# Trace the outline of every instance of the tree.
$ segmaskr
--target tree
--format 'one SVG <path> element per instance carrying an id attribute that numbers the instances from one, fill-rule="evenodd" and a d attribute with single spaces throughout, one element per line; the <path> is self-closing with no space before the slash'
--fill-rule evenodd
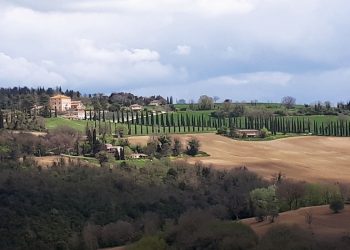
<path id="1" fill-rule="evenodd" d="M 182 152 L 182 145 L 181 140 L 177 137 L 176 136 L 173 140 L 173 155 L 175 156 L 179 156 Z"/>
<path id="2" fill-rule="evenodd" d="M 198 103 L 198 108 L 201 110 L 209 110 L 213 109 L 214 105 L 214 101 L 213 98 L 210 97 L 206 95 L 203 95 L 199 98 Z"/>
<path id="3" fill-rule="evenodd" d="M 200 145 L 200 143 L 198 139 L 194 137 L 193 137 L 189 139 L 187 143 L 188 144 L 187 147 L 187 154 L 193 156 L 197 155 L 199 151 Z"/>
<path id="4" fill-rule="evenodd" d="M 334 213 L 338 213 L 342 210 L 344 209 L 344 200 L 339 195 L 335 197 L 331 200 L 329 207 Z"/>
<path id="5" fill-rule="evenodd" d="M 293 108 L 295 106 L 296 100 L 294 97 L 288 96 L 284 96 L 286 97 L 283 97 L 281 102 L 283 106 L 284 105 L 287 109 Z"/>
<path id="6" fill-rule="evenodd" d="M 0 109 L 0 129 L 3 129 L 4 127 L 4 120 L 3 113 Z"/>
<path id="7" fill-rule="evenodd" d="M 286 179 L 280 182 L 277 186 L 277 196 L 281 201 L 285 201 L 288 204 L 289 210 L 295 209 L 299 207 L 299 200 L 304 196 L 305 192 L 305 183 L 303 182 L 298 182 L 291 180 Z"/>
<path id="8" fill-rule="evenodd" d="M 265 138 L 271 135 L 271 132 L 265 127 L 261 129 L 260 132 L 260 136 L 261 138 Z"/>
<path id="9" fill-rule="evenodd" d="M 267 188 L 257 188 L 250 192 L 250 196 L 252 204 L 254 209 L 254 213 L 258 221 L 262 221 L 266 219 L 267 218 L 269 218 L 271 222 L 274 222 L 274 220 L 278 215 L 279 208 L 278 204 L 278 200 L 276 196 L 276 188 L 273 186 L 271 186 Z"/>
<path id="10" fill-rule="evenodd" d="M 102 152 L 98 152 L 95 156 L 99 161 L 99 162 L 102 166 L 103 163 L 107 163 L 109 160 L 109 156 L 107 152 L 105 151 L 100 151 Z"/>
<path id="11" fill-rule="evenodd" d="M 214 96 L 213 99 L 216 104 L 217 102 L 220 98 L 219 96 L 218 96 Z"/>

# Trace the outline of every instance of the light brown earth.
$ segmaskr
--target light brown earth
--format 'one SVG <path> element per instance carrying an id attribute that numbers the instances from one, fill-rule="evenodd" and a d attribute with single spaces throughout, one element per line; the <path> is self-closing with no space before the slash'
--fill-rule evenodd
<path id="1" fill-rule="evenodd" d="M 302 228 L 306 230 L 311 230 L 317 238 L 326 240 L 329 239 L 329 240 L 338 238 L 338 239 L 344 236 L 350 236 L 350 205 L 346 205 L 344 210 L 337 214 L 334 214 L 329 208 L 329 206 L 319 206 L 315 207 L 303 208 L 293 211 L 281 213 L 274 223 L 266 222 L 261 222 L 259 223 L 253 218 L 246 219 L 242 220 L 243 223 L 248 225 L 260 236 L 264 235 L 268 229 L 274 225 L 281 224 L 293 225 L 295 224 Z M 306 224 L 305 215 L 306 213 L 311 213 L 313 218 L 310 226 L 307 222 Z"/>
<path id="2" fill-rule="evenodd" d="M 271 178 L 273 174 L 281 172 L 287 177 L 312 182 L 328 181 L 326 182 L 350 182 L 350 138 L 328 137 L 316 137 L 312 136 L 302 137 L 295 137 L 271 141 L 248 142 L 235 140 L 215 134 L 197 134 L 195 135 L 176 135 L 184 142 L 192 136 L 197 137 L 201 144 L 201 150 L 209 154 L 209 157 L 188 158 L 189 163 L 193 163 L 199 160 L 207 164 L 213 164 L 214 167 L 221 169 L 228 169 L 242 166 L 246 166 L 249 170 L 253 171 L 266 178 Z M 140 136 L 138 137 L 129 137 L 129 141 L 133 144 L 146 144 L 150 136 Z"/>
<path id="3" fill-rule="evenodd" d="M 61 155 L 59 156 L 48 156 L 38 157 L 34 157 L 35 162 L 39 165 L 44 168 L 51 167 L 54 163 L 59 164 L 63 160 L 65 164 L 69 164 L 70 162 L 79 163 L 89 163 L 87 160 L 75 158 L 76 157 L 72 157 Z"/>

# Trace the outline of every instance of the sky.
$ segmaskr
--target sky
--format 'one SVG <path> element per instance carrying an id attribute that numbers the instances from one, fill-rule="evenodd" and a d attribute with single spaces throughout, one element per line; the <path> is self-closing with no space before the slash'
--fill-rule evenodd
<path id="1" fill-rule="evenodd" d="M 226 98 L 238 101 L 257 100 L 263 102 L 275 102 L 288 95 L 296 97 L 298 103 L 310 103 L 320 100 L 333 102 L 350 100 L 350 1 L 344 0 L 138 0 L 0 0 L 0 87 L 26 86 L 33 87 L 54 87 L 60 85 L 64 89 L 73 89 L 85 93 L 131 92 L 138 95 L 155 95 L 172 96 L 176 99 L 195 100 L 201 95 L 218 96 L 222 102 Z"/>

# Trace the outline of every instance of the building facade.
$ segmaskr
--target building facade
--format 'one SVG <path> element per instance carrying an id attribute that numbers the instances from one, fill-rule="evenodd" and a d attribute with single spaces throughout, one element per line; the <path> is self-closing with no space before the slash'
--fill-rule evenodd
<path id="1" fill-rule="evenodd" d="M 50 108 L 53 110 L 57 110 L 57 112 L 66 112 L 70 110 L 71 108 L 71 98 L 67 96 L 63 95 L 57 95 L 50 98 Z"/>
<path id="2" fill-rule="evenodd" d="M 84 119 L 85 115 L 85 108 L 84 104 L 80 101 L 72 101 L 70 97 L 63 95 L 57 95 L 50 98 L 50 106 L 51 110 L 57 110 L 58 113 L 64 114 L 67 118 L 80 119 Z"/>

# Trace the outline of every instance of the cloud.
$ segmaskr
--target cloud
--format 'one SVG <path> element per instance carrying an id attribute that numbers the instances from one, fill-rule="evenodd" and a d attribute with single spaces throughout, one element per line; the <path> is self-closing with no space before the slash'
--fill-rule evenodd
<path id="1" fill-rule="evenodd" d="M 63 87 L 81 89 L 86 92 L 128 90 L 142 94 L 162 92 L 166 95 L 170 90 L 173 96 L 179 95 L 195 96 L 199 92 L 206 94 L 214 93 L 234 99 L 269 99 L 280 100 L 280 97 L 289 93 L 306 102 L 323 96 L 335 99 L 334 92 L 343 97 L 349 90 L 346 84 L 347 70 L 350 66 L 350 52 L 347 47 L 350 42 L 350 18 L 348 14 L 350 2 L 345 0 L 324 1 L 314 0 L 299 2 L 288 0 L 154 0 L 147 1 L 135 0 L 54 0 L 50 1 L 30 0 L 0 0 L 0 52 L 11 62 L 1 65 L 3 73 L 0 77 L 0 86 L 7 86 L 9 82 L 25 82 L 33 87 L 40 81 L 62 82 Z"/>
<path id="2" fill-rule="evenodd" d="M 19 84 L 23 85 L 26 84 L 33 84 L 42 85 L 57 86 L 66 82 L 65 78 L 59 74 L 55 72 L 50 71 L 43 67 L 27 60 L 28 59 L 22 58 L 12 58 L 5 54 L 0 52 L 0 81 L 7 84 L 11 86 L 16 86 Z"/>
<path id="3" fill-rule="evenodd" d="M 141 13 L 162 13 L 166 12 L 171 13 L 195 13 L 203 15 L 218 15 L 234 13 L 244 13 L 249 12 L 255 7 L 250 0 L 222 0 L 218 1 L 204 0 L 154 0 L 146 2 L 142 0 L 125 0 L 121 1 L 109 0 L 51 0 L 50 2 L 30 0 L 21 0 L 13 1 L 5 0 L 8 4 L 15 5 L 41 11 L 79 11 L 98 12 Z"/>
<path id="4" fill-rule="evenodd" d="M 220 86 L 228 86 L 249 85 L 253 85 L 257 84 L 264 85 L 279 85 L 284 86 L 288 84 L 291 80 L 293 76 L 291 74 L 280 72 L 254 72 L 252 73 L 239 74 L 232 76 L 221 76 L 208 79 L 200 81 L 193 83 L 194 84 L 201 87 L 211 85 Z"/>
<path id="5" fill-rule="evenodd" d="M 78 56 L 86 60 L 93 61 L 98 61 L 108 63 L 113 63 L 118 62 L 129 63 L 148 62 L 157 61 L 161 58 L 158 52 L 147 49 L 113 49 L 97 48 L 94 43 L 94 42 L 90 40 L 83 39 L 78 42 Z"/>
<path id="6" fill-rule="evenodd" d="M 187 45 L 178 45 L 175 51 L 175 54 L 185 56 L 189 55 L 191 52 L 191 47 Z"/>

